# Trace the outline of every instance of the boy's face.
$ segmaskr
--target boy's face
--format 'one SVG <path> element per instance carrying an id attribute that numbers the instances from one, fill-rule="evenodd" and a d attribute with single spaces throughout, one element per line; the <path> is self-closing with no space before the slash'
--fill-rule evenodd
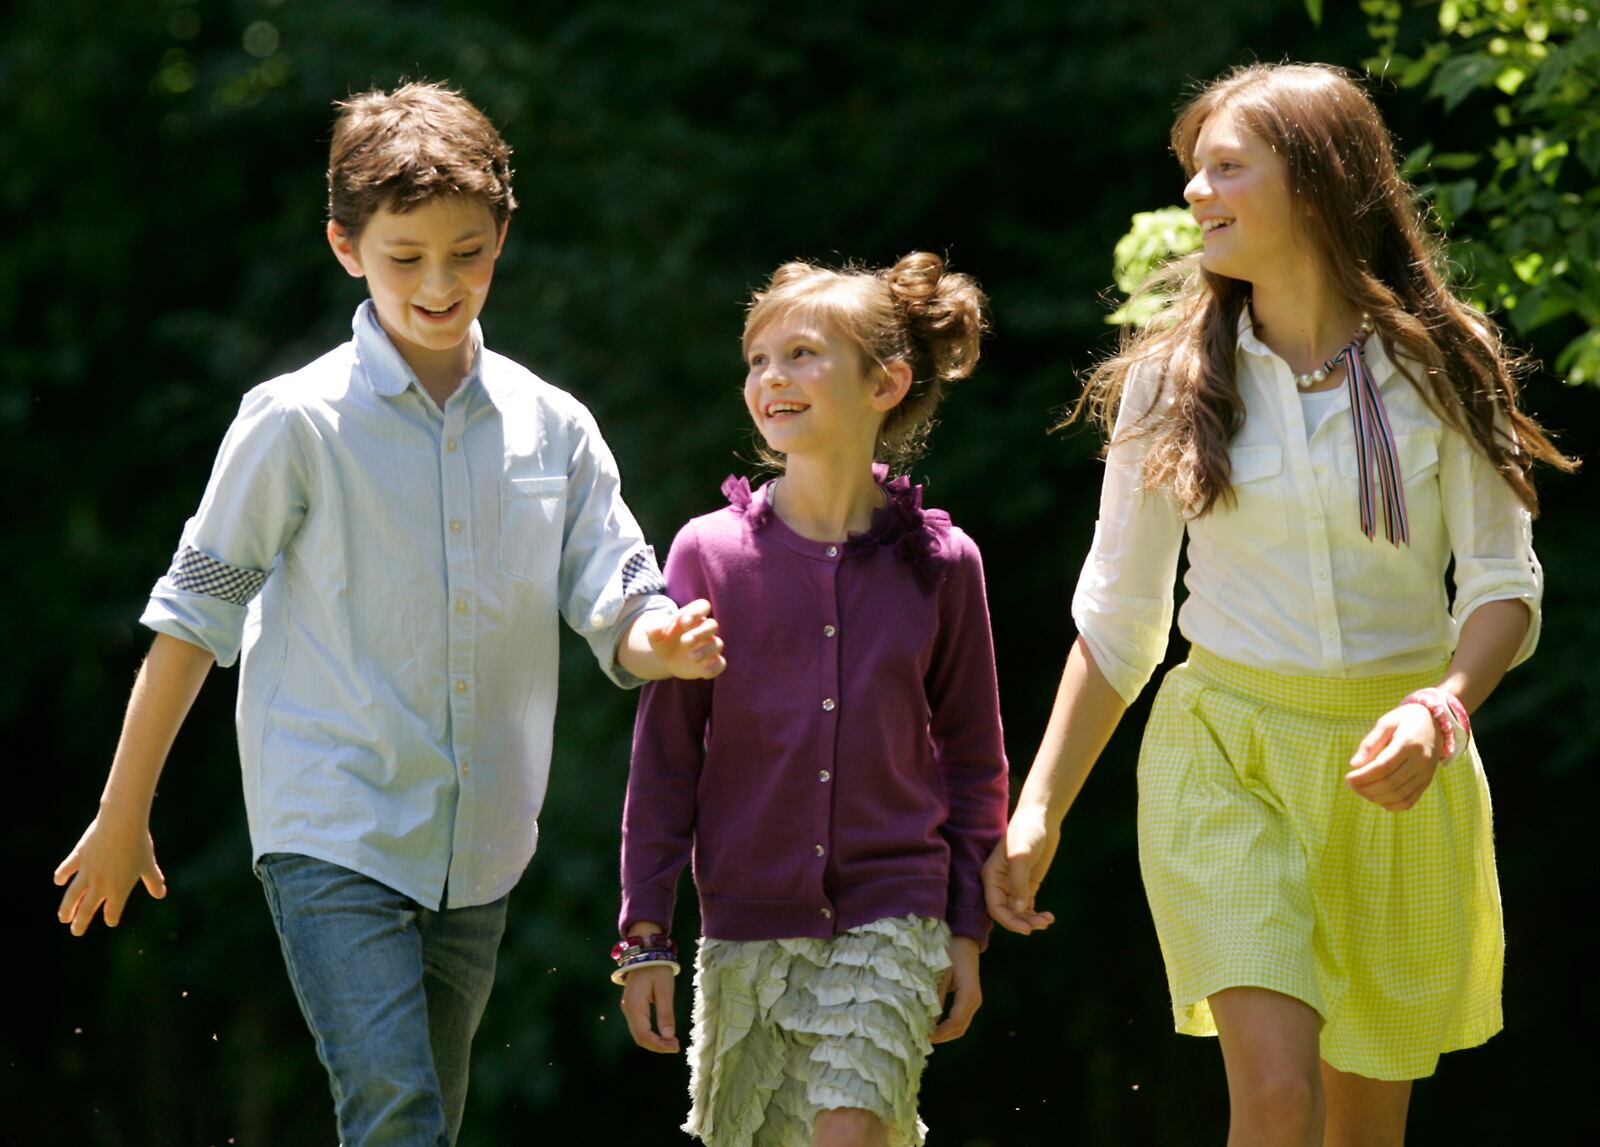
<path id="1" fill-rule="evenodd" d="M 330 221 L 326 234 L 337 258 L 352 276 L 365 278 L 381 325 L 409 364 L 422 377 L 467 370 L 470 327 L 483 308 L 506 231 L 506 223 L 497 227 L 489 207 L 476 197 L 454 196 L 434 199 L 402 215 L 382 207 L 369 218 L 354 243 L 342 225 Z"/>

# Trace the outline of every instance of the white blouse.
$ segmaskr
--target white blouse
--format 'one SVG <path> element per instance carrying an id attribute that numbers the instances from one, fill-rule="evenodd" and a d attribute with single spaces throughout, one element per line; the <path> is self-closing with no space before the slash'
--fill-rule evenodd
<path id="1" fill-rule="evenodd" d="M 1156 379 L 1136 370 L 1124 394 L 1108 456 L 1094 541 L 1073 597 L 1072 616 L 1096 663 L 1125 701 L 1132 702 L 1166 654 L 1178 552 L 1187 532 L 1189 564 L 1178 628 L 1187 640 L 1227 659 L 1272 671 L 1328 677 L 1357 677 L 1424 670 L 1444 663 L 1454 650 L 1459 625 L 1482 603 L 1508 599 L 1525 600 L 1533 617 L 1514 664 L 1530 656 L 1538 640 L 1543 576 L 1531 544 L 1531 517 L 1511 488 L 1463 435 L 1443 424 L 1386 354 L 1377 335 L 1366 343 L 1367 365 L 1380 388 L 1397 442 L 1410 526 L 1410 545 L 1395 547 L 1380 529 L 1371 541 L 1360 531 L 1355 446 L 1347 391 L 1341 390 L 1328 413 L 1309 433 L 1291 370 L 1255 334 L 1246 315 L 1240 325 L 1235 373 L 1248 415 L 1230 450 L 1235 505 L 1219 502 L 1203 518 L 1187 515 L 1169 492 L 1139 489 L 1149 436 L 1129 432 L 1151 406 Z M 1453 557 L 1454 603 L 1447 598 L 1446 574 Z"/>

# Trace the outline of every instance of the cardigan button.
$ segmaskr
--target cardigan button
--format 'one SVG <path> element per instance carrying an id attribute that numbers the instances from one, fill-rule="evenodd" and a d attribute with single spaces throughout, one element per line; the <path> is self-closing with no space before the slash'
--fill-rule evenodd
<path id="1" fill-rule="evenodd" d="M 825 548 L 825 555 L 831 558 L 838 556 L 839 549 L 837 545 L 830 544 Z"/>
<path id="2" fill-rule="evenodd" d="M 822 783 L 828 783 L 831 779 L 831 774 L 829 770 L 824 769 L 819 772 L 819 781 Z"/>
<path id="3" fill-rule="evenodd" d="M 831 624 L 825 624 L 822 631 L 825 638 L 832 638 L 836 635 L 837 631 L 836 627 Z"/>
<path id="4" fill-rule="evenodd" d="M 826 852 L 825 846 L 819 843 L 815 845 L 815 852 L 816 856 L 821 857 L 825 856 Z"/>
<path id="5" fill-rule="evenodd" d="M 832 712 L 836 707 L 836 702 L 831 698 L 825 698 L 821 705 L 822 709 L 826 712 Z"/>
<path id="6" fill-rule="evenodd" d="M 831 919 L 833 915 L 831 908 L 823 907 L 825 908 L 820 909 L 820 915 L 825 919 Z"/>

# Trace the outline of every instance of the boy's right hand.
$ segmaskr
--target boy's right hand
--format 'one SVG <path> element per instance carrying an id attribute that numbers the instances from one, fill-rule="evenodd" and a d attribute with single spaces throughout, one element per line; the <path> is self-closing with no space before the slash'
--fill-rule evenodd
<path id="1" fill-rule="evenodd" d="M 676 1053 L 681 1047 L 675 1035 L 674 990 L 674 972 L 664 965 L 643 964 L 628 972 L 625 979 L 621 1006 L 632 1036 L 640 1047 L 659 1053 Z"/>
<path id="2" fill-rule="evenodd" d="M 152 838 L 144 821 L 108 817 L 104 811 L 93 821 L 69 855 L 54 871 L 54 884 L 67 886 L 58 910 L 58 921 L 68 925 L 73 936 L 84 935 L 101 906 L 106 927 L 116 927 L 135 883 L 142 881 L 148 893 L 157 900 L 166 896 L 166 882 L 155 858 Z"/>
<path id="3" fill-rule="evenodd" d="M 1005 837 L 999 842 L 981 872 L 988 911 L 993 919 L 1007 929 L 1025 935 L 1046 928 L 1055 921 L 1052 913 L 1035 909 L 1035 896 L 1052 861 L 1059 842 L 1060 829 L 1044 810 L 1019 805 L 1008 826 Z"/>

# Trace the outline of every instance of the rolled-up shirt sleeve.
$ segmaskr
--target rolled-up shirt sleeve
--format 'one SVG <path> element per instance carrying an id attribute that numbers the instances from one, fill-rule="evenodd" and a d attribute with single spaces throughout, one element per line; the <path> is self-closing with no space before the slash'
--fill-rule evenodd
<path id="1" fill-rule="evenodd" d="M 665 578 L 633 515 L 622 498 L 619 470 L 590 413 L 580 407 L 573 417 L 567 478 L 567 495 L 559 579 L 561 611 L 570 627 L 587 641 L 602 669 L 619 685 L 632 688 L 641 682 L 616 661 L 616 646 L 627 625 L 645 611 L 673 612 L 676 607 L 665 595 Z"/>
<path id="2" fill-rule="evenodd" d="M 1175 499 L 1164 490 L 1143 490 L 1142 472 L 1150 438 L 1141 431 L 1152 414 L 1155 380 L 1150 372 L 1135 371 L 1125 391 L 1107 457 L 1093 544 L 1082 570 L 1072 602 L 1072 617 L 1098 668 L 1127 704 L 1135 699 L 1164 657 L 1173 615 L 1176 565 L 1184 534 L 1184 520 Z"/>
<path id="3" fill-rule="evenodd" d="M 1512 488 L 1485 457 L 1461 434 L 1447 430 L 1440 445 L 1440 478 L 1443 510 L 1454 562 L 1452 615 L 1458 629 L 1479 606 L 1496 600 L 1522 600 L 1530 611 L 1530 624 L 1512 665 L 1520 664 L 1535 651 L 1540 633 L 1543 574 L 1531 542 L 1531 515 Z"/>
<path id="4" fill-rule="evenodd" d="M 297 438 L 295 415 L 276 398 L 269 383 L 246 395 L 221 447 L 199 509 L 186 524 L 169 570 L 156 584 L 140 620 L 145 626 L 208 650 L 222 667 L 232 665 L 239 655 L 248 605 L 261 589 L 304 518 L 308 502 L 304 453 Z"/>

